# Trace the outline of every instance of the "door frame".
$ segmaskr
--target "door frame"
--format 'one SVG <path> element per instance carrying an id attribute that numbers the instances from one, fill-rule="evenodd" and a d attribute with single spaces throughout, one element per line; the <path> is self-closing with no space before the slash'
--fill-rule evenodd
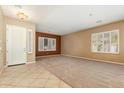
<path id="1" fill-rule="evenodd" d="M 8 31 L 7 26 L 12 26 L 24 28 L 27 30 L 27 28 L 25 27 L 15 25 L 7 24 L 6 23 L 5 28 L 6 40 L 5 39 L 6 43 L 6 67 L 10 65 L 8 64 L 8 60 L 7 51 L 8 53 L 7 48 L 8 50 L 7 45 L 7 41 L 8 43 L 7 38 L 7 29 Z M 27 32 L 26 30 L 26 35 L 25 40 L 26 38 L 26 43 L 25 46 L 26 44 L 25 50 L 26 48 L 26 59 L 24 63 L 25 64 L 27 64 Z M 14 64 L 17 65 L 19 64 Z M 22 62 L 22 64 L 23 64 L 23 63 Z"/>

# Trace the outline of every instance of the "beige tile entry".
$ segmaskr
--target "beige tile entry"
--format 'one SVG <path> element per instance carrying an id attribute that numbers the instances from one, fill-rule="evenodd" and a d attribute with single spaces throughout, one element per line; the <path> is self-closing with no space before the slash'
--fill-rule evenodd
<path id="1" fill-rule="evenodd" d="M 51 73 L 44 69 L 40 64 L 35 63 L 33 64 L 22 65 L 7 67 L 4 72 L 0 75 L 0 88 L 70 88 L 70 86 L 63 81 L 58 78 Z"/>

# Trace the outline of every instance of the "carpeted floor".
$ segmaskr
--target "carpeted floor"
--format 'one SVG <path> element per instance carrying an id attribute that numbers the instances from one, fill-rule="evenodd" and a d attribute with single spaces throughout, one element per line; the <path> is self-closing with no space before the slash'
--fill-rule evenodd
<path id="1" fill-rule="evenodd" d="M 90 61 L 85 59 L 81 59 L 69 57 L 61 56 L 56 56 L 54 57 L 48 57 L 38 58 L 37 61 L 38 64 L 42 64 L 45 68 L 59 78 L 63 80 L 68 84 L 73 87 L 78 88 L 96 88 L 119 87 L 124 87 L 124 67 L 123 65 L 119 65 L 107 63 L 102 62 Z"/>

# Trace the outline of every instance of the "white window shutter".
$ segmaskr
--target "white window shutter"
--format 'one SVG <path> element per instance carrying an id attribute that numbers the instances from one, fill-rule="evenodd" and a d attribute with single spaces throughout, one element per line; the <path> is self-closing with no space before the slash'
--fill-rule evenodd
<path id="1" fill-rule="evenodd" d="M 52 50 L 55 51 L 56 51 L 56 39 L 51 39 L 52 41 Z"/>
<path id="2" fill-rule="evenodd" d="M 56 51 L 56 39 L 52 38 L 43 37 L 39 37 L 38 40 L 38 51 Z M 46 46 L 45 40 L 49 41 L 48 42 L 48 44 Z"/>
<path id="3" fill-rule="evenodd" d="M 102 53 L 106 53 L 119 54 L 119 46 L 120 48 L 119 43 L 119 31 L 117 28 L 116 30 L 101 32 L 97 33 L 93 33 L 91 36 L 91 44 L 92 52 Z"/>
<path id="4" fill-rule="evenodd" d="M 38 51 L 44 51 L 44 37 L 39 37 L 38 40 Z"/>

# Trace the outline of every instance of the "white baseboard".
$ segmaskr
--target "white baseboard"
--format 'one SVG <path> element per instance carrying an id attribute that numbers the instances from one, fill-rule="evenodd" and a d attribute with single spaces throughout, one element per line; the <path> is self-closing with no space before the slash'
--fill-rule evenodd
<path id="1" fill-rule="evenodd" d="M 61 54 L 62 56 L 66 56 L 71 57 L 84 59 L 96 61 L 100 61 L 108 63 L 116 64 L 120 65 L 124 65 L 124 63 L 120 63 L 112 61 L 103 60 L 97 59 L 95 59 L 84 57 L 75 56 L 71 55 Z"/>
<path id="2" fill-rule="evenodd" d="M 35 57 L 37 58 L 48 57 L 59 56 L 62 54 L 56 54 L 54 55 L 50 55 L 40 56 Z"/>

